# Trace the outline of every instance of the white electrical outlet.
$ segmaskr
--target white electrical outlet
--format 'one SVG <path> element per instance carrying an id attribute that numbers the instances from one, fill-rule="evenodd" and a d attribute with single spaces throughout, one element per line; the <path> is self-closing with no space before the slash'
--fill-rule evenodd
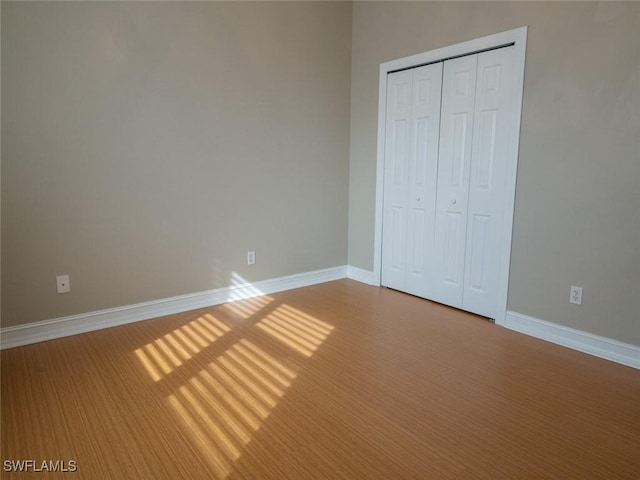
<path id="1" fill-rule="evenodd" d="M 248 251 L 247 254 L 247 265 L 254 265 L 256 261 L 255 252 L 256 251 Z"/>
<path id="2" fill-rule="evenodd" d="M 70 287 L 69 276 L 67 275 L 56 276 L 57 292 L 57 293 L 61 294 L 62 293 L 66 293 L 70 292 Z"/>
<path id="3" fill-rule="evenodd" d="M 575 286 L 571 286 L 569 299 L 570 303 L 576 304 L 580 305 L 582 302 L 582 297 L 583 291 L 582 287 Z"/>

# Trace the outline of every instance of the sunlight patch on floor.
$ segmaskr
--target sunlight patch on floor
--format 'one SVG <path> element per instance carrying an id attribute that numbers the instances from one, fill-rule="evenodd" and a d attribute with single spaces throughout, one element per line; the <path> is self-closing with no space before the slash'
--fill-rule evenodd
<path id="1" fill-rule="evenodd" d="M 234 338 L 235 342 L 204 368 L 198 366 L 199 371 L 184 383 L 173 390 L 167 398 L 168 403 L 196 447 L 219 478 L 224 478 L 232 472 L 234 462 L 242 455 L 242 451 L 272 412 L 298 375 L 298 367 L 293 368 L 265 350 L 264 345 L 274 345 L 272 338 L 306 357 L 311 357 L 331 333 L 334 327 L 289 305 L 270 306 L 274 298 L 260 295 L 238 277 L 238 285 L 233 294 L 243 299 L 220 306 L 243 320 L 244 328 L 257 327 L 257 331 L 267 334 L 269 338 L 261 348 L 246 338 Z M 136 350 L 135 354 L 153 382 L 159 382 L 179 368 L 188 368 L 199 354 L 233 329 L 233 325 L 223 322 L 210 313 L 206 313 Z"/>
<path id="2" fill-rule="evenodd" d="M 153 381 L 156 382 L 171 372 L 205 348 L 230 331 L 230 327 L 212 315 L 207 313 L 177 328 L 173 331 L 136 350 L 135 354 Z"/>
<path id="3" fill-rule="evenodd" d="M 243 319 L 247 319 L 254 315 L 258 314 L 262 310 L 273 301 L 273 298 L 266 296 L 262 297 L 257 297 L 224 304 L 223 307 Z"/>
<path id="4" fill-rule="evenodd" d="M 308 357 L 311 356 L 333 330 L 332 326 L 284 303 L 256 324 L 257 327 L 296 351 Z"/>
<path id="5" fill-rule="evenodd" d="M 296 373 L 250 341 L 242 339 L 178 389 L 176 393 L 170 395 L 168 401 L 178 417 L 191 434 L 194 441 L 212 468 L 223 478 L 231 472 L 233 463 L 239 458 L 243 447 L 251 441 L 253 432 L 257 431 L 295 378 Z"/>

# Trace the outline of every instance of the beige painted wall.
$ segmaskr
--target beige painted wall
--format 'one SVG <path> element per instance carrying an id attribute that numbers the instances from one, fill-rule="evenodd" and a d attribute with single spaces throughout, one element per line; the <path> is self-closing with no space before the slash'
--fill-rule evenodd
<path id="1" fill-rule="evenodd" d="M 349 264 L 366 269 L 373 268 L 373 244 L 378 85 L 378 66 L 383 62 L 528 24 L 528 35 L 521 137 L 508 308 L 517 312 L 640 346 L 640 317 L 637 300 L 640 294 L 640 56 L 637 42 L 640 29 L 640 4 L 611 2 L 469 2 L 358 2 L 354 4 L 352 56 Z M 571 284 L 585 287 L 582 307 L 567 303 Z"/>
<path id="2" fill-rule="evenodd" d="M 2 182 L 1 178 L 2 166 L 2 160 L 1 131 L 0 127 L 0 253 L 1 251 L 2 227 L 2 214 L 1 216 L 2 209 L 1 205 L 2 193 L 2 187 L 1 189 Z M 0 254 L 0 324 L 1 326 L 2 298 L 1 288 L 2 282 L 2 277 L 1 272 L 2 258 Z M 1 99 L 2 95 L 1 94 L 2 89 L 1 86 L 2 71 L 1 66 L 1 49 L 1 31 L 0 33 L 0 113 L 2 104 Z M 0 27 L 2 20 L 2 10 L 0 7 Z"/>
<path id="3" fill-rule="evenodd" d="M 251 281 L 346 264 L 347 240 L 351 3 L 93 2 L 2 2 L 2 323 L 3 327 L 226 286 L 232 282 L 232 271 Z M 55 276 L 69 273 L 72 292 L 62 296 L 55 293 Z M 257 251 L 257 265 L 245 266 L 246 250 Z"/>
<path id="4" fill-rule="evenodd" d="M 377 79 L 379 63 L 523 25 L 529 25 L 528 47 L 509 301 L 509 309 L 640 346 L 640 322 L 634 302 L 640 291 L 640 78 L 637 33 L 640 29 L 640 3 L 531 2 L 356 2 L 352 5 L 337 3 L 21 3 L 2 2 L 2 327 L 230 285 L 232 272 L 252 281 L 346 263 L 348 194 L 348 264 L 372 269 L 377 118 Z M 72 294 L 56 295 L 54 278 L 63 272 L 71 275 Z M 569 284 L 584 286 L 584 304 L 578 308 L 567 302 Z M 259 262 L 251 268 L 244 265 L 246 249 L 256 249 Z"/>

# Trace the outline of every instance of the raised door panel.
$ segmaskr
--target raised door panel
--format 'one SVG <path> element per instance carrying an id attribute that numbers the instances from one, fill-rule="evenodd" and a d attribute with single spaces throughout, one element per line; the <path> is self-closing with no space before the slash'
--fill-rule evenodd
<path id="1" fill-rule="evenodd" d="M 497 288 L 503 215 L 503 205 L 505 201 L 505 188 L 507 169 L 508 139 L 512 137 L 513 115 L 512 75 L 514 47 L 508 47 L 479 54 L 471 162 L 468 211 L 463 303 L 463 309 L 495 319 L 497 304 Z"/>

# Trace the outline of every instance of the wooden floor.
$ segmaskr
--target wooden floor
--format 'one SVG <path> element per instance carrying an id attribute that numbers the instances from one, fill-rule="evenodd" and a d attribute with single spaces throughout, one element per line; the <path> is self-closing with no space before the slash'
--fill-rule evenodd
<path id="1" fill-rule="evenodd" d="M 2 478 L 183 479 L 640 479 L 640 371 L 556 346 L 498 327 L 480 318 L 400 293 L 343 280 L 259 298 L 2 351 L 2 461 L 28 459 L 76 462 L 76 473 L 2 473 Z"/>

